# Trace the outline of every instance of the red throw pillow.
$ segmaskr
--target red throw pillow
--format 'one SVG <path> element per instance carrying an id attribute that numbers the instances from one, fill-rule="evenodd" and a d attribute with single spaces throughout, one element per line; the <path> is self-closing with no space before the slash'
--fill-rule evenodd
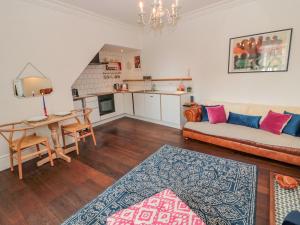
<path id="1" fill-rule="evenodd" d="M 280 135 L 282 132 L 282 131 L 292 117 L 292 115 L 287 114 L 283 114 L 270 111 L 269 111 L 267 115 L 263 121 L 262 122 L 260 128 L 263 130 L 268 131 L 272 133 Z"/>
<path id="2" fill-rule="evenodd" d="M 209 121 L 212 124 L 222 123 L 226 123 L 227 119 L 226 120 L 226 115 L 225 110 L 223 105 L 219 106 L 211 107 L 207 107 L 207 110 Z"/>

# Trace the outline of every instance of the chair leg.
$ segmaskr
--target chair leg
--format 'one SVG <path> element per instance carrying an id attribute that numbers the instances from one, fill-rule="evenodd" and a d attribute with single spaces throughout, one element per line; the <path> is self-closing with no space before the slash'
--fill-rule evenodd
<path id="1" fill-rule="evenodd" d="M 97 145 L 96 140 L 93 129 L 91 126 L 90 130 L 92 135 L 93 140 L 95 147 Z"/>
<path id="2" fill-rule="evenodd" d="M 40 152 L 40 150 L 39 144 L 36 144 L 36 152 Z M 41 154 L 41 153 L 38 154 L 38 155 L 40 159 L 42 155 Z"/>
<path id="3" fill-rule="evenodd" d="M 61 127 L 61 131 L 63 142 L 63 147 L 65 150 L 66 146 L 65 134 L 63 128 L 63 127 Z"/>
<path id="4" fill-rule="evenodd" d="M 85 135 L 84 134 L 83 131 L 80 131 L 79 134 L 81 136 Z M 83 142 L 86 142 L 86 138 L 84 137 L 83 137 L 79 139 L 83 139 Z"/>
<path id="5" fill-rule="evenodd" d="M 13 150 L 11 149 L 9 149 L 10 153 L 10 169 L 12 173 L 14 170 L 13 157 Z"/>
<path id="6" fill-rule="evenodd" d="M 54 166 L 54 164 L 51 151 L 50 145 L 48 140 L 45 142 L 47 149 L 50 162 L 50 165 L 53 166 Z"/>
<path id="7" fill-rule="evenodd" d="M 76 150 L 78 156 L 79 154 L 79 148 L 78 143 L 77 134 L 75 131 L 73 134 L 75 142 Z"/>
<path id="8" fill-rule="evenodd" d="M 18 164 L 19 178 L 21 181 L 23 179 L 22 164 L 21 152 L 22 151 L 18 150 L 17 155 L 18 160 Z"/>

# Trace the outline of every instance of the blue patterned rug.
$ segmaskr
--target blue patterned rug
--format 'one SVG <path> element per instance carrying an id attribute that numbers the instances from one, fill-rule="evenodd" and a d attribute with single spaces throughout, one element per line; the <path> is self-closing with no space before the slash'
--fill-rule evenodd
<path id="1" fill-rule="evenodd" d="M 63 225 L 105 225 L 107 217 L 119 210 L 126 208 L 143 200 L 167 188 L 172 189 L 176 194 L 182 200 L 209 225 L 255 225 L 255 212 L 257 173 L 256 166 L 222 158 L 212 156 L 171 146 L 165 145 L 160 149 L 110 187 L 95 199 L 85 206 L 63 223 Z"/>

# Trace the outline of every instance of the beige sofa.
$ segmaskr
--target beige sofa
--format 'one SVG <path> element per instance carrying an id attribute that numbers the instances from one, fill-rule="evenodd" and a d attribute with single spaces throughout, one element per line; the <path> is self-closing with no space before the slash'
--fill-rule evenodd
<path id="1" fill-rule="evenodd" d="M 183 136 L 187 139 L 194 139 L 210 143 L 240 151 L 288 163 L 300 166 L 300 137 L 295 137 L 285 134 L 277 135 L 258 129 L 242 126 L 224 123 L 220 124 L 211 124 L 208 122 L 198 122 L 201 117 L 201 108 L 193 108 L 185 111 L 185 115 L 188 121 L 185 125 L 183 131 Z M 292 107 L 274 106 L 250 104 L 233 103 L 213 101 L 207 101 L 204 105 L 224 105 L 227 116 L 228 116 L 229 111 L 242 114 L 253 115 L 259 115 L 263 117 L 271 110 L 281 113 L 285 111 L 300 114 L 300 107 Z"/>

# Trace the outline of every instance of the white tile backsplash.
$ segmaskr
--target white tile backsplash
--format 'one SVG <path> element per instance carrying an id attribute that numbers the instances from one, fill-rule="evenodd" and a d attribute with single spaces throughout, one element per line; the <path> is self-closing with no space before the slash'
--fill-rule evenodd
<path id="1" fill-rule="evenodd" d="M 72 88 L 74 88 L 78 89 L 79 93 L 79 95 L 84 95 L 92 93 L 111 91 L 113 90 L 113 84 L 116 83 L 121 83 L 123 79 L 122 75 L 124 74 L 120 73 L 120 78 L 114 79 L 104 79 L 104 72 L 106 73 L 107 72 L 104 65 L 88 65 L 86 69 L 83 71 L 79 77 L 72 86 Z"/>
<path id="2" fill-rule="evenodd" d="M 92 93 L 103 92 L 108 92 L 113 90 L 113 83 L 122 83 L 125 78 L 130 77 L 134 77 L 141 76 L 141 69 L 130 68 L 130 69 L 125 66 L 129 63 L 134 64 L 134 56 L 139 54 L 139 52 L 127 54 L 115 53 L 106 52 L 100 51 L 100 58 L 114 59 L 120 61 L 122 64 L 122 71 L 118 72 L 111 71 L 107 71 L 105 65 L 88 65 L 71 87 L 78 89 L 80 95 L 84 95 Z M 120 78 L 112 78 L 106 79 L 103 77 L 107 74 L 116 74 L 120 75 Z"/>
<path id="3" fill-rule="evenodd" d="M 133 65 L 135 53 L 127 54 L 118 54 L 114 53 L 100 52 L 100 56 L 104 57 L 113 58 L 120 60 L 122 64 L 122 70 L 120 73 L 120 78 L 116 78 L 104 79 L 105 73 L 116 73 L 112 71 L 107 71 L 105 65 L 88 65 L 71 87 L 78 89 L 80 96 L 83 95 L 100 92 L 108 92 L 113 91 L 113 83 L 122 83 L 124 79 L 142 79 L 141 69 L 136 69 L 132 67 L 128 68 L 129 67 L 125 65 L 129 63 Z M 165 91 L 176 91 L 181 82 L 187 87 L 192 87 L 192 81 L 157 81 L 151 82 L 147 81 L 146 83 L 142 82 L 128 82 L 130 90 L 147 90 L 151 89 L 151 84 L 155 84 L 155 89 Z"/>

